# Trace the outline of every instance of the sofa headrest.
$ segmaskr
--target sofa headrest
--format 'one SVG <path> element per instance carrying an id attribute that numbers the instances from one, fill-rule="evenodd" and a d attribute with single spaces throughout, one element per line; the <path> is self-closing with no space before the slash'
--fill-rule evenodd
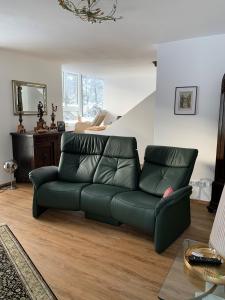
<path id="1" fill-rule="evenodd" d="M 128 159 L 131 158 L 135 158 L 137 154 L 137 143 L 135 138 L 133 137 L 124 137 L 114 136 L 110 136 L 107 142 L 103 155 L 109 157 L 124 158 Z"/>
<path id="2" fill-rule="evenodd" d="M 195 162 L 198 152 L 198 150 L 196 149 L 181 148 L 165 146 L 147 146 L 145 153 L 145 161 L 147 162 L 165 166 L 172 167 L 188 167 Z"/>
<path id="3" fill-rule="evenodd" d="M 107 142 L 109 138 L 110 137 L 102 135 L 86 134 L 79 134 L 71 132 L 67 132 L 62 135 L 61 144 L 61 151 L 63 152 L 76 154 L 89 155 L 99 155 L 103 154 L 104 149 Z"/>

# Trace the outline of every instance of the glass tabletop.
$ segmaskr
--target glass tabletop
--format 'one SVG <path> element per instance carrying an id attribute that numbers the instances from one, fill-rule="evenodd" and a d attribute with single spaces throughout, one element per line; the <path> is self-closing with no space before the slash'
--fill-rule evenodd
<path id="1" fill-rule="evenodd" d="M 188 300 L 195 299 L 214 300 L 218 300 L 225 299 L 225 286 L 217 286 L 210 283 L 206 282 L 194 275 L 189 273 L 184 264 L 183 255 L 185 250 L 189 247 L 193 245 L 199 243 L 189 239 L 183 241 L 183 247 L 176 257 L 164 282 L 159 293 L 159 300 Z"/>

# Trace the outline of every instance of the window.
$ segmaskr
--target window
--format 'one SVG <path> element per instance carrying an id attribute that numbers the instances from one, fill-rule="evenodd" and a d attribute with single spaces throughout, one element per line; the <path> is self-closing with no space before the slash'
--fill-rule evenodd
<path id="1" fill-rule="evenodd" d="M 103 108 L 103 100 L 104 84 L 103 80 L 89 77 L 87 76 L 82 76 L 82 98 L 83 116 L 90 119 L 95 117 L 99 110 Z"/>
<path id="2" fill-rule="evenodd" d="M 78 118 L 78 116 L 83 116 L 87 119 L 92 119 L 95 117 L 99 110 L 103 108 L 104 90 L 104 80 L 95 78 L 88 76 L 83 76 L 79 74 L 70 73 L 64 72 L 63 75 L 63 111 L 64 121 L 68 124 L 73 124 Z"/>
<path id="3" fill-rule="evenodd" d="M 77 119 L 80 112 L 79 97 L 79 88 L 78 90 L 79 84 L 78 85 L 79 80 L 79 76 L 78 74 L 68 73 L 63 73 L 63 117 L 65 122 L 68 123 L 74 123 L 76 119 Z"/>

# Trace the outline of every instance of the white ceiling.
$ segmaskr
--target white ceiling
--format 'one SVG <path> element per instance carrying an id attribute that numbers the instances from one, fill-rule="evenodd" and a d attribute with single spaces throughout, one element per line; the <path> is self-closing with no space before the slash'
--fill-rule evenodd
<path id="1" fill-rule="evenodd" d="M 146 61 L 154 58 L 155 53 L 153 45 L 157 43 L 213 34 L 225 33 L 225 0 L 118 0 L 118 9 L 117 14 L 123 16 L 123 19 L 113 23 L 92 24 L 86 23 L 59 7 L 57 0 L 0 0 L 0 47 L 3 48 L 24 51 L 44 57 L 48 57 L 68 63 L 76 61 L 97 61 L 101 60 L 120 61 Z"/>

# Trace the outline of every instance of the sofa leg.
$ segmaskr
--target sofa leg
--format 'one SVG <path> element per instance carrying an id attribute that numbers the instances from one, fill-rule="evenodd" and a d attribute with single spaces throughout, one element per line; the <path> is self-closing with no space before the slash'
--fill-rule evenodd
<path id="1" fill-rule="evenodd" d="M 46 209 L 47 211 L 47 208 L 39 206 L 37 203 L 36 196 L 36 192 L 34 189 L 33 204 L 33 216 L 34 218 L 38 218 Z"/>
<path id="2" fill-rule="evenodd" d="M 91 213 L 87 212 L 85 212 L 85 216 L 86 218 L 94 220 L 105 223 L 116 226 L 120 226 L 122 223 L 111 217 L 106 217 Z"/>
<path id="3" fill-rule="evenodd" d="M 33 216 L 34 218 L 38 218 L 43 212 L 47 210 L 47 208 L 38 206 L 38 205 L 33 204 Z"/>

